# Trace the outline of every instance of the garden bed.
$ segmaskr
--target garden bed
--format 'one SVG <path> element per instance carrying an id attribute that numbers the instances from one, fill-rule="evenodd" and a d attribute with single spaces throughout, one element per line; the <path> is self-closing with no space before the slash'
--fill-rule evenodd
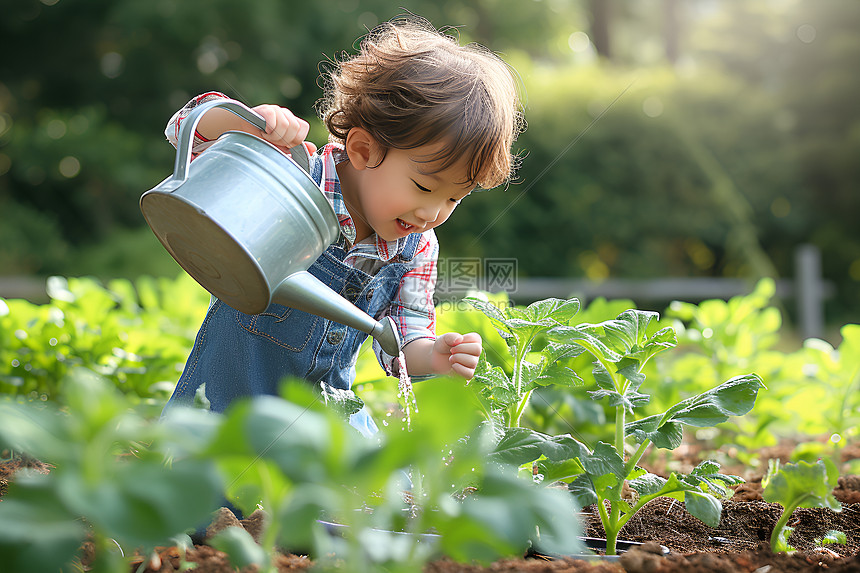
<path id="1" fill-rule="evenodd" d="M 793 554 L 772 554 L 769 545 L 770 534 L 781 512 L 780 505 L 762 502 L 760 476 L 748 476 L 747 483 L 737 486 L 733 498 L 724 502 L 720 527 L 712 529 L 684 511 L 682 503 L 668 498 L 658 498 L 646 505 L 620 532 L 623 539 L 645 543 L 641 548 L 624 554 L 616 561 L 602 559 L 588 560 L 535 556 L 497 561 L 488 567 L 458 563 L 443 559 L 429 563 L 424 571 L 435 573 L 528 571 L 643 572 L 689 572 L 706 571 L 760 573 L 821 571 L 847 572 L 860 570 L 860 475 L 841 476 L 834 494 L 844 506 L 840 513 L 820 508 L 796 509 L 791 524 L 796 528 L 789 541 L 799 550 Z M 205 545 L 197 545 L 186 553 L 186 559 L 197 564 L 191 571 L 217 573 L 234 571 L 225 554 Z M 51 467 L 34 460 L 16 460 L 0 463 L 0 496 L 4 493 L 16 470 L 24 465 L 46 473 Z M 149 573 L 173 571 L 179 567 L 180 555 L 176 547 L 161 548 L 158 557 L 144 569 Z M 277 557 L 278 572 L 308 570 L 314 562 L 306 556 L 289 554 Z M 832 528 L 847 533 L 847 544 L 816 549 L 812 541 Z M 595 506 L 585 508 L 585 535 L 602 538 L 603 533 Z M 254 535 L 259 533 L 259 520 L 252 518 L 238 523 Z M 761 460 L 784 452 L 774 449 L 762 455 Z M 660 556 L 660 544 L 670 550 L 669 556 Z M 849 457 L 856 457 L 854 451 L 848 450 Z"/>

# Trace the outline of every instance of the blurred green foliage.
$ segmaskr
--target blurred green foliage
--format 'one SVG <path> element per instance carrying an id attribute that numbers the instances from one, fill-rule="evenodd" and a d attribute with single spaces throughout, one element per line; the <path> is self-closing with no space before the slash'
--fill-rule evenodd
<path id="1" fill-rule="evenodd" d="M 600 23 L 585 0 L 479 0 L 475 2 L 404 0 L 395 8 L 381 0 L 340 0 L 330 3 L 193 1 L 69 0 L 4 1 L 0 46 L 5 54 L 0 69 L 0 274 L 133 276 L 148 272 L 176 273 L 154 241 L 126 240 L 143 226 L 137 198 L 170 173 L 173 151 L 161 134 L 168 117 L 192 95 L 214 88 L 252 104 L 270 102 L 285 105 L 309 119 L 321 94 L 319 73 L 331 59 L 352 50 L 365 29 L 408 10 L 427 17 L 437 26 L 453 25 L 463 41 L 479 41 L 502 53 L 521 75 L 528 129 L 515 146 L 524 161 L 516 183 L 503 190 L 474 194 L 439 232 L 444 256 L 516 257 L 521 275 L 601 278 L 675 276 L 792 276 L 794 247 L 809 241 L 822 249 L 825 276 L 837 284 L 837 296 L 828 309 L 831 324 L 857 320 L 860 310 L 855 294 L 860 278 L 860 237 L 856 230 L 860 109 L 855 105 L 859 79 L 851 71 L 860 54 L 860 5 L 853 1 L 773 0 L 752 4 L 718 0 L 613 2 Z M 598 24 L 604 24 L 612 47 L 597 55 L 593 41 Z M 310 139 L 323 144 L 326 133 L 316 121 Z M 117 244 L 112 256 L 91 255 L 107 244 Z"/>
<path id="2" fill-rule="evenodd" d="M 94 543 L 95 561 L 84 565 L 95 571 L 128 571 L 136 548 L 145 556 L 153 547 L 178 542 L 183 534 L 207 522 L 225 492 L 249 514 L 259 505 L 266 512 L 259 547 L 243 528 L 220 534 L 213 544 L 228 553 L 234 566 L 255 563 L 262 572 L 276 571 L 272 558 L 275 547 L 308 550 L 320 570 L 378 571 L 417 571 L 430 559 L 442 555 L 467 563 L 522 556 L 532 542 L 553 553 L 582 551 L 576 505 L 571 496 L 557 489 L 536 487 L 487 457 L 492 441 L 479 436 L 477 411 L 471 410 L 466 388 L 456 380 L 442 380 L 421 390 L 421 409 L 410 432 L 390 428 L 371 441 L 352 429 L 303 382 L 285 385 L 283 398 L 266 395 L 238 402 L 222 415 L 175 407 L 157 424 L 107 380 L 82 367 L 65 376 L 62 404 L 0 400 L 0 448 L 27 454 L 52 465 L 50 473 L 20 472 L 0 505 L 0 554 L 8 571 L 56 571 L 73 563 L 86 536 Z M 414 503 L 403 500 L 404 468 L 412 474 Z M 321 518 L 342 524 L 343 537 L 328 534 Z"/>
<path id="3" fill-rule="evenodd" d="M 49 304 L 39 305 L 20 299 L 0 301 L 0 393 L 26 395 L 32 398 L 55 399 L 63 394 L 62 384 L 71 368 L 84 367 L 111 379 L 121 391 L 137 399 L 153 399 L 154 408 L 159 409 L 171 392 L 184 364 L 205 311 L 210 296 L 186 274 L 176 279 L 141 277 L 133 283 L 125 279 L 113 279 L 105 285 L 92 278 L 73 278 L 51 277 L 48 281 Z"/>

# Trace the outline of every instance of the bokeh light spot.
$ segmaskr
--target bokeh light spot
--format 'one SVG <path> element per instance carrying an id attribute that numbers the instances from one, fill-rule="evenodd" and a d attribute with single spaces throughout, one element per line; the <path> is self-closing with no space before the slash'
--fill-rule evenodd
<path id="1" fill-rule="evenodd" d="M 663 114 L 664 108 L 662 101 L 657 96 L 650 96 L 643 101 L 642 108 L 645 115 L 652 118 L 658 117 Z"/>
<path id="2" fill-rule="evenodd" d="M 797 36 L 800 41 L 807 44 L 811 43 L 815 40 L 817 32 L 816 28 L 811 25 L 807 24 L 803 24 L 797 28 L 796 33 Z"/>
<path id="3" fill-rule="evenodd" d="M 771 204 L 770 208 L 773 215 L 778 218 L 782 218 L 788 216 L 791 211 L 791 203 L 787 198 L 783 197 L 777 197 Z"/>
<path id="4" fill-rule="evenodd" d="M 79 160 L 73 156 L 65 156 L 59 163 L 59 168 L 60 174 L 67 178 L 72 178 L 76 176 L 80 173 L 81 165 Z"/>
<path id="5" fill-rule="evenodd" d="M 568 39 L 568 45 L 572 51 L 578 53 L 586 51 L 590 48 L 591 43 L 587 34 L 581 31 L 578 31 L 571 34 Z"/>

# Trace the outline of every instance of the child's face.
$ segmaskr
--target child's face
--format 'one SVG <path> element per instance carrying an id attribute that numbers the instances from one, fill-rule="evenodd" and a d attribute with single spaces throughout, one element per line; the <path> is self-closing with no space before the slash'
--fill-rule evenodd
<path id="1" fill-rule="evenodd" d="M 389 241 L 414 233 L 418 233 L 437 227 L 446 221 L 460 201 L 474 189 L 474 185 L 464 184 L 466 169 L 464 164 L 458 164 L 436 173 L 435 164 L 421 161 L 438 149 L 434 146 L 424 146 L 411 150 L 389 149 L 380 163 L 376 160 L 369 163 L 377 167 L 364 168 L 356 182 L 348 208 L 356 225 L 359 240 L 368 235 L 371 230 L 384 240 Z"/>

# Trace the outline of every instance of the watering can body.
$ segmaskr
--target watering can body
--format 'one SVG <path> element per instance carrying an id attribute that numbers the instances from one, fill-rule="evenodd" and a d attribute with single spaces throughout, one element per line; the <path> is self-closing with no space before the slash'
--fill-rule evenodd
<path id="1" fill-rule="evenodd" d="M 215 107 L 225 108 L 263 130 L 266 122 L 250 109 L 232 100 L 218 100 L 200 104 L 181 123 L 173 175 L 142 195 L 139 205 L 148 225 L 171 256 L 205 289 L 228 305 L 249 315 L 263 312 L 272 302 L 306 311 L 355 328 L 374 337 L 387 353 L 398 356 L 400 337 L 391 319 L 375 320 L 306 271 L 330 244 L 338 238 L 340 227 L 333 208 L 309 174 L 305 146 L 294 147 L 289 158 L 268 142 L 244 132 L 227 132 L 191 163 L 191 147 L 197 124 L 204 113 Z"/>

